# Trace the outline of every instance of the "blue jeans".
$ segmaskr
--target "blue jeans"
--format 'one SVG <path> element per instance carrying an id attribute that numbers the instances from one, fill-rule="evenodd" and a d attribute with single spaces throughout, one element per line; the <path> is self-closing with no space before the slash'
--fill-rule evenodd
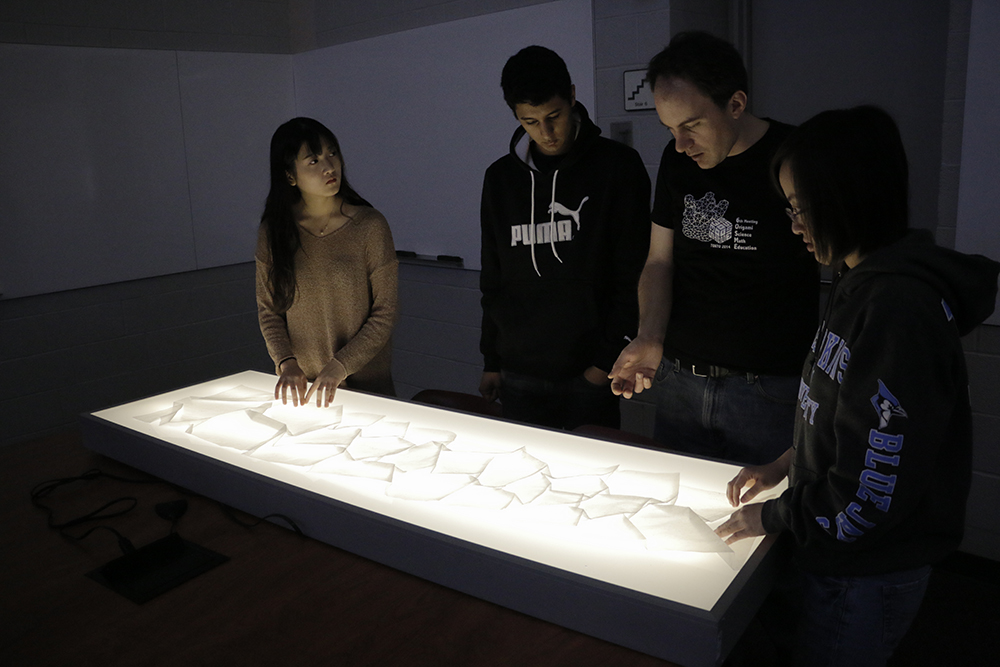
<path id="1" fill-rule="evenodd" d="M 654 439 L 672 450 L 749 465 L 766 464 L 776 459 L 792 445 L 796 408 L 800 378 L 749 374 L 709 377 L 696 376 L 689 370 L 675 368 L 673 361 L 664 358 L 657 372 L 654 385 L 656 412 Z"/>
<path id="2" fill-rule="evenodd" d="M 918 569 L 871 576 L 822 576 L 805 573 L 803 578 L 802 605 L 799 616 L 800 628 L 793 665 L 815 667 L 867 667 L 884 666 L 915 618 L 926 591 L 931 570 L 930 565 Z"/>
<path id="3" fill-rule="evenodd" d="M 553 381 L 501 370 L 500 398 L 504 418 L 552 428 L 571 430 L 583 424 L 590 424 L 620 428 L 619 398 L 612 393 L 609 385 L 593 385 L 581 375 L 565 380 Z"/>

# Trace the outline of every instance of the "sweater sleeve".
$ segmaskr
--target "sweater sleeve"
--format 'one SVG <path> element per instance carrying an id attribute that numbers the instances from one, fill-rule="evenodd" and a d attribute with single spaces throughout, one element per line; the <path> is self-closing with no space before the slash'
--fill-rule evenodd
<path id="1" fill-rule="evenodd" d="M 650 182 L 648 174 L 637 152 L 629 150 L 625 161 L 614 171 L 618 176 L 618 182 L 614 188 L 615 198 L 610 210 L 618 212 L 614 221 L 613 246 L 609 254 L 611 264 L 609 273 L 612 284 L 612 298 L 603 336 L 591 365 L 609 372 L 622 350 L 637 334 L 639 316 L 638 295 L 638 281 L 648 253 L 650 229 Z"/>
<path id="2" fill-rule="evenodd" d="M 334 356 L 345 368 L 349 376 L 364 368 L 388 343 L 397 318 L 398 304 L 398 263 L 390 230 L 387 222 L 381 214 L 376 213 L 365 243 L 365 253 L 371 302 L 368 316 L 361 328 Z"/>
<path id="3" fill-rule="evenodd" d="M 945 500 L 962 489 L 962 455 L 949 451 L 949 442 L 963 438 L 949 432 L 967 384 L 957 332 L 937 296 L 898 289 L 886 293 L 884 298 L 873 300 L 854 322 L 855 329 L 844 342 L 832 332 L 817 343 L 817 364 L 802 396 L 806 419 L 827 425 L 822 429 L 805 426 L 805 441 L 796 444 L 814 451 L 797 452 L 794 466 L 810 466 L 801 473 L 805 481 L 797 482 L 776 499 L 765 503 L 761 519 L 767 532 L 791 531 L 800 549 L 829 555 L 874 549 L 890 541 L 903 542 L 913 539 L 912 532 L 929 530 L 936 517 L 953 512 L 954 499 Z M 820 392 L 818 383 L 840 383 L 839 392 Z M 825 410 L 835 410 L 832 421 L 819 413 Z"/>
<path id="4" fill-rule="evenodd" d="M 258 234 L 257 248 L 255 253 L 256 271 L 256 296 L 259 325 L 270 356 L 275 365 L 275 372 L 280 374 L 279 366 L 282 361 L 294 356 L 285 318 L 275 310 L 273 299 L 268 283 L 268 272 L 270 265 L 270 254 L 267 244 L 265 230 L 261 228 Z"/>
<path id="5" fill-rule="evenodd" d="M 493 307 L 501 291 L 502 282 L 499 255 L 496 243 L 495 230 L 496 223 L 493 214 L 496 208 L 493 202 L 493 192 L 491 186 L 491 170 L 487 170 L 484 182 L 481 203 L 481 266 L 480 279 L 482 315 L 480 350 L 484 358 L 484 372 L 497 372 L 501 370 L 497 344 L 498 328 L 493 317 Z"/>

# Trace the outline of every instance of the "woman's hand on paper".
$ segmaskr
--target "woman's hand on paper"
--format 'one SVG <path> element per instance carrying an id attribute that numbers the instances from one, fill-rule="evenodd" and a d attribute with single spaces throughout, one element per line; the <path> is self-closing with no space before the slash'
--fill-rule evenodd
<path id="1" fill-rule="evenodd" d="M 305 396 L 303 404 L 309 403 L 315 393 L 316 407 L 328 407 L 332 402 L 337 389 L 347 377 L 347 372 L 343 365 L 336 359 L 332 359 L 315 379 Z"/>
<path id="2" fill-rule="evenodd" d="M 275 400 L 281 400 L 283 404 L 287 404 L 290 396 L 293 406 L 297 406 L 306 402 L 307 377 L 298 365 L 297 360 L 293 357 L 282 362 L 280 368 L 280 375 L 275 387 L 274 396 Z"/>

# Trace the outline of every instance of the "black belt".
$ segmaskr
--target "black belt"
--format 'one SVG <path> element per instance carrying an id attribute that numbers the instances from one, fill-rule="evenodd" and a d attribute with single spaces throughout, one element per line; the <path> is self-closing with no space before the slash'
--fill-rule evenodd
<path id="1" fill-rule="evenodd" d="M 747 372 L 710 364 L 686 362 L 679 359 L 673 359 L 675 369 L 689 371 L 694 375 L 700 377 L 711 377 L 715 378 L 739 375 L 747 375 Z"/>

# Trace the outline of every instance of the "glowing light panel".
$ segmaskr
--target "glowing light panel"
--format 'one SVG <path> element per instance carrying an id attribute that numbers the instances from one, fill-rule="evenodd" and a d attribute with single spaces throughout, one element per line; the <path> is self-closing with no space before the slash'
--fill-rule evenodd
<path id="1" fill-rule="evenodd" d="M 251 371 L 98 412 L 94 416 L 216 460 L 395 519 L 536 562 L 707 611 L 713 608 L 761 543 L 760 538 L 728 547 L 711 532 L 731 511 L 722 495 L 738 467 L 514 424 L 340 389 L 331 408 L 293 407 L 273 400 L 274 376 Z"/>

